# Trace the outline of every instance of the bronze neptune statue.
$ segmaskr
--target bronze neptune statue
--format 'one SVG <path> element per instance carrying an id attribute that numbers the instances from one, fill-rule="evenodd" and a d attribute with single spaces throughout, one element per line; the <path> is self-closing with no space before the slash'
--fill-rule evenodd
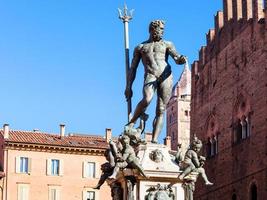
<path id="1" fill-rule="evenodd" d="M 174 46 L 171 42 L 163 40 L 164 25 L 164 21 L 160 20 L 156 20 L 151 22 L 149 26 L 149 30 L 150 36 L 148 40 L 140 44 L 135 48 L 133 57 L 128 75 L 126 88 L 125 93 L 127 101 L 131 99 L 132 95 L 132 85 L 136 75 L 136 71 L 141 59 L 144 66 L 145 73 L 144 77 L 143 94 L 143 98 L 138 104 L 136 108 L 133 116 L 127 125 L 128 129 L 132 128 L 139 117 L 144 114 L 146 109 L 150 103 L 155 93 L 157 93 L 157 98 L 156 115 L 153 122 L 152 142 L 157 143 L 158 137 L 161 131 L 163 126 L 164 114 L 166 107 L 171 95 L 173 79 L 172 74 L 171 67 L 168 62 L 168 57 L 171 56 L 177 64 L 182 64 L 186 63 L 186 57 L 181 55 L 177 53 Z"/>

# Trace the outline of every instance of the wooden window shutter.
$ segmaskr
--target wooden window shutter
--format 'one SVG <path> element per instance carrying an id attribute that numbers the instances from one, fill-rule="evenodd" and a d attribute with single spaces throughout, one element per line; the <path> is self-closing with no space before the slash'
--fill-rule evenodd
<path id="1" fill-rule="evenodd" d="M 47 175 L 51 175 L 51 159 L 47 159 L 46 165 L 47 164 L 46 168 L 47 172 Z"/>
<path id="2" fill-rule="evenodd" d="M 15 171 L 16 173 L 20 173 L 20 158 L 18 155 L 15 159 Z"/>
<path id="3" fill-rule="evenodd" d="M 32 166 L 31 168 L 32 164 L 32 159 L 30 158 L 28 158 L 28 174 L 32 173 L 31 172 L 31 170 Z"/>
<path id="4" fill-rule="evenodd" d="M 83 196 L 82 200 L 87 200 L 87 191 L 85 190 L 83 190 Z"/>
<path id="5" fill-rule="evenodd" d="M 59 160 L 59 175 L 62 176 L 63 176 L 64 172 L 64 164 L 63 160 Z"/>
<path id="6" fill-rule="evenodd" d="M 100 178 L 101 174 L 100 165 L 98 162 L 95 162 L 95 178 L 98 178 L 96 179 Z"/>
<path id="7" fill-rule="evenodd" d="M 56 190 L 56 200 L 60 200 L 60 189 L 58 187 Z"/>
<path id="8" fill-rule="evenodd" d="M 86 178 L 88 173 L 88 166 L 86 161 L 84 161 L 83 164 L 83 178 Z"/>

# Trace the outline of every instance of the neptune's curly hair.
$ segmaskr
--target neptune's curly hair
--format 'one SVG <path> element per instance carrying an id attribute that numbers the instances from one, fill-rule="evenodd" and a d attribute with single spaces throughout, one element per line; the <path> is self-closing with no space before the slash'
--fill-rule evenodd
<path id="1" fill-rule="evenodd" d="M 165 21 L 161 20 L 153 20 L 149 25 L 149 32 L 153 31 L 154 30 L 155 30 L 160 27 L 164 27 L 165 23 Z"/>

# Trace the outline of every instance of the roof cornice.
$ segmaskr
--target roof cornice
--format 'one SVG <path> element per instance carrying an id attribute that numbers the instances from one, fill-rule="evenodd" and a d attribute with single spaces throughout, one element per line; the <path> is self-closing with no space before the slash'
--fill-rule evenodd
<path id="1" fill-rule="evenodd" d="M 79 154 L 90 154 L 103 155 L 106 150 L 106 148 L 102 148 L 82 147 L 73 147 L 69 146 L 53 145 L 40 144 L 30 143 L 22 143 L 9 141 L 5 141 L 5 147 L 3 147 L 7 150 L 15 150 L 43 152 L 56 152 L 60 153 Z"/>

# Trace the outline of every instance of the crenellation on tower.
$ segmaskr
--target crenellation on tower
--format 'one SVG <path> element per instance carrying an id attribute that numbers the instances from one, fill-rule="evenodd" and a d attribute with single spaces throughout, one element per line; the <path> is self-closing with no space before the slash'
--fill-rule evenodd
<path id="1" fill-rule="evenodd" d="M 206 46 L 202 46 L 200 50 L 199 51 L 199 61 L 200 65 L 204 66 L 206 61 Z"/>
<path id="2" fill-rule="evenodd" d="M 208 45 L 214 40 L 215 34 L 215 29 L 210 29 L 206 35 L 207 45 Z"/>
<path id="3" fill-rule="evenodd" d="M 253 7 L 252 9 L 253 15 L 253 19 L 256 19 L 258 21 L 262 18 L 264 18 L 263 4 L 263 0 L 253 0 L 252 3 Z"/>
<path id="4" fill-rule="evenodd" d="M 203 69 L 206 63 L 210 61 L 213 58 L 220 52 L 239 35 L 244 31 L 246 31 L 249 26 L 251 27 L 250 31 L 255 31 L 261 27 L 267 17 L 266 12 L 264 14 L 264 6 L 266 6 L 265 0 L 223 0 L 223 11 L 218 11 L 214 18 L 214 23 L 215 29 L 210 29 L 206 36 L 206 46 L 201 47 L 199 54 L 199 69 Z M 262 30 L 263 38 L 265 33 Z"/>
<path id="5" fill-rule="evenodd" d="M 192 65 L 193 65 L 194 71 L 197 75 L 198 72 L 198 65 L 199 61 L 194 61 Z"/>
<path id="6" fill-rule="evenodd" d="M 196 93 L 195 92 L 196 87 L 194 86 L 193 85 L 193 84 L 197 84 L 199 79 L 198 63 L 198 61 L 195 61 L 191 66 L 192 72 L 192 76 L 191 80 L 192 79 L 191 94 L 192 94 Z M 191 95 L 192 100 L 194 97 L 195 96 Z M 191 107 L 191 110 L 194 106 L 193 104 Z"/>
<path id="7" fill-rule="evenodd" d="M 224 18 L 224 22 L 225 24 L 233 18 L 233 4 L 232 2 L 234 1 L 230 0 L 223 0 L 223 8 Z"/>
<path id="8" fill-rule="evenodd" d="M 238 21 L 243 18 L 242 2 L 242 0 L 233 0 L 233 17 L 234 21 Z"/>
<path id="9" fill-rule="evenodd" d="M 252 12 L 252 1 L 254 0 L 243 0 L 242 3 L 242 8 L 243 18 L 246 20 L 248 20 L 252 18 L 253 17 Z"/>
<path id="10" fill-rule="evenodd" d="M 194 61 L 192 65 L 191 66 L 191 67 L 193 74 L 194 77 L 198 75 L 199 71 L 198 70 L 198 61 Z"/>
<path id="11" fill-rule="evenodd" d="M 198 69 L 199 63 L 198 61 L 194 61 L 192 65 L 191 66 L 192 74 L 192 78 L 191 82 L 196 84 L 198 79 L 199 79 L 199 73 Z M 191 86 L 191 94 L 194 94 L 195 92 L 195 87 L 193 86 Z M 191 104 L 191 110 L 194 109 L 194 104 Z M 192 95 L 191 98 L 191 100 L 195 97 Z"/>
<path id="12" fill-rule="evenodd" d="M 218 11 L 216 15 L 215 16 L 215 35 L 219 35 L 218 34 L 220 30 L 224 25 L 224 20 L 223 11 Z"/>

